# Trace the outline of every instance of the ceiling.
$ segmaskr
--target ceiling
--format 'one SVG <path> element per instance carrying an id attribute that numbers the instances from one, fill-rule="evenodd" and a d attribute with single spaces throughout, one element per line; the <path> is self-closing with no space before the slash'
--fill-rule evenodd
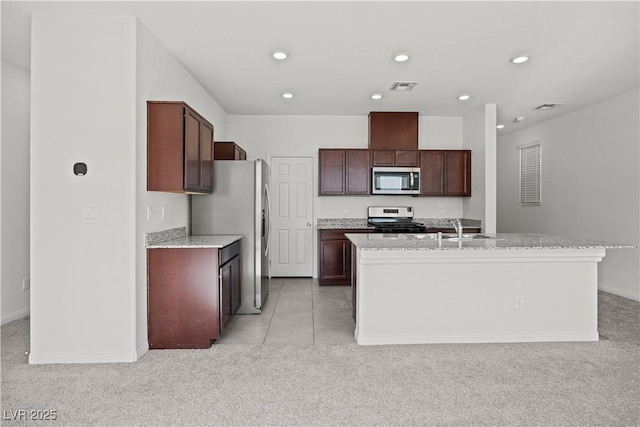
<path id="1" fill-rule="evenodd" d="M 497 104 L 499 123 L 505 124 L 504 133 L 554 117 L 638 88 L 640 78 L 639 1 L 573 1 L 350 1 L 204 1 L 18 2 L 2 1 L 2 57 L 29 69 L 30 14 L 47 13 L 131 13 L 159 39 L 230 115 L 366 115 L 370 111 L 416 111 L 425 116 L 462 116 L 483 104 Z M 393 92 L 388 90 L 395 81 L 418 81 L 413 91 Z M 270 53 L 278 47 L 289 52 L 289 59 L 276 62 Z M 508 59 L 523 52 L 532 58 L 524 64 L 514 65 Z M 410 53 L 409 62 L 395 63 L 392 54 L 402 51 Z M 545 103 L 563 104 L 555 109 L 539 111 L 533 108 Z M 290 101 L 280 97 L 285 90 L 296 94 Z M 458 101 L 458 94 L 471 94 L 469 101 Z M 383 99 L 374 102 L 370 94 L 382 93 Z M 518 124 L 512 120 L 519 115 L 526 118 Z"/>

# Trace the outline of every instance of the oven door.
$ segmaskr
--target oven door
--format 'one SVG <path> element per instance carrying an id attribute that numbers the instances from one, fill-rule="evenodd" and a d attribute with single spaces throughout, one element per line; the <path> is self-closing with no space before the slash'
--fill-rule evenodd
<path id="1" fill-rule="evenodd" d="M 407 195 L 420 195 L 420 168 L 382 167 L 374 167 L 372 170 L 372 194 Z"/>

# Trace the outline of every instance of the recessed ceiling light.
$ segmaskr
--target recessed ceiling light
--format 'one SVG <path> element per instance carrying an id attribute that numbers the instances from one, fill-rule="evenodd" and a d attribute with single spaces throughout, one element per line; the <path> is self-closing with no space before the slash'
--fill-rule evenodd
<path id="1" fill-rule="evenodd" d="M 281 96 L 286 99 L 292 99 L 294 96 L 294 94 L 289 92 L 285 92 L 284 94 L 283 92 Z"/>
<path id="2" fill-rule="evenodd" d="M 520 64 L 528 61 L 529 60 L 529 56 L 527 55 L 519 55 L 510 59 L 511 62 L 515 64 Z"/>
<path id="3" fill-rule="evenodd" d="M 288 57 L 288 53 L 286 51 L 282 50 L 277 50 L 272 53 L 272 57 L 275 59 L 279 60 L 283 60 L 287 58 Z"/>
<path id="4" fill-rule="evenodd" d="M 470 99 L 470 95 L 466 94 L 465 94 L 458 96 L 457 100 L 465 101 Z"/>
<path id="5" fill-rule="evenodd" d="M 409 60 L 410 56 L 408 53 L 402 52 L 397 54 L 392 58 L 397 62 L 404 62 L 408 60 Z"/>
<path id="6" fill-rule="evenodd" d="M 376 93 L 371 95 L 371 99 L 375 100 L 379 100 L 383 98 L 383 95 L 379 93 Z"/>
<path id="7" fill-rule="evenodd" d="M 514 122 L 518 123 L 523 121 L 526 118 L 522 116 L 518 116 L 520 117 L 516 117 L 514 120 Z"/>
<path id="8" fill-rule="evenodd" d="M 506 126 L 503 124 L 499 124 L 495 127 L 498 129 L 502 129 Z"/>

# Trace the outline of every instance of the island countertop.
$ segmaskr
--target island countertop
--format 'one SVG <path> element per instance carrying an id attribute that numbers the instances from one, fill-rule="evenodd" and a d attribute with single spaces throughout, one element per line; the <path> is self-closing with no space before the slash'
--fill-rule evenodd
<path id="1" fill-rule="evenodd" d="M 447 239 L 436 240 L 433 235 L 421 234 L 350 234 L 345 235 L 358 249 L 366 251 L 427 251 L 456 250 L 512 250 L 523 249 L 527 250 L 546 249 L 575 249 L 598 248 L 608 249 L 619 248 L 634 248 L 637 246 L 595 240 L 561 237 L 542 234 L 526 233 L 508 233 L 484 234 L 487 238 L 466 239 L 459 241 Z"/>
<path id="2" fill-rule="evenodd" d="M 223 248 L 241 239 L 242 235 L 186 235 L 177 238 L 147 245 L 147 249 L 172 248 L 172 249 L 181 248 Z"/>

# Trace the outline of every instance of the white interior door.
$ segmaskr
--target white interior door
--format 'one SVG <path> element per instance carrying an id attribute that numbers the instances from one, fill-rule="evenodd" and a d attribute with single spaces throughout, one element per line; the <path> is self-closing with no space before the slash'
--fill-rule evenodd
<path id="1" fill-rule="evenodd" d="M 313 264 L 312 260 L 313 248 L 312 232 L 313 228 L 313 157 L 271 157 L 271 183 L 270 188 L 272 192 L 271 211 L 271 276 L 280 277 L 311 277 L 313 273 Z"/>

